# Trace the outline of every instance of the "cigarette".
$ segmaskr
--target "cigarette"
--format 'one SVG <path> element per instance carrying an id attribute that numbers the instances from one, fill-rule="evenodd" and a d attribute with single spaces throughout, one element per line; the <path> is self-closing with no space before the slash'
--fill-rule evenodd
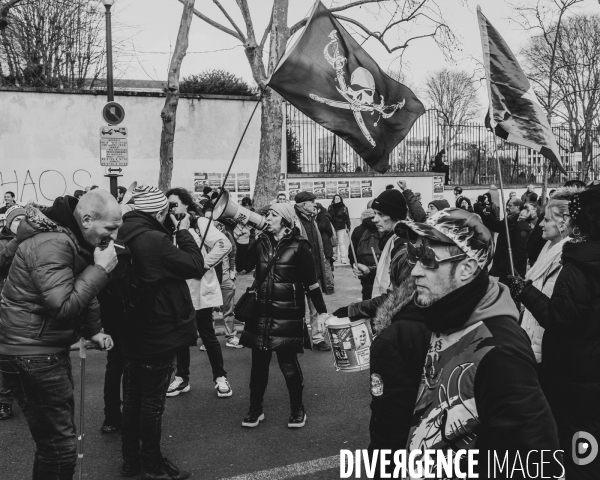
<path id="1" fill-rule="evenodd" d="M 119 244 L 115 243 L 114 246 L 120 248 L 120 249 L 124 249 L 126 247 Z"/>

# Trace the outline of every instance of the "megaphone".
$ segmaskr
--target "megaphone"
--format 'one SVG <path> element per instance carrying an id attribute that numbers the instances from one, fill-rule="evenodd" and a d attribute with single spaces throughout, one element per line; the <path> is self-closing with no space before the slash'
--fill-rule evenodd
<path id="1" fill-rule="evenodd" d="M 236 222 L 249 225 L 260 230 L 264 229 L 266 225 L 266 222 L 264 217 L 245 208 L 234 202 L 230 197 L 229 192 L 224 191 L 219 200 L 215 205 L 213 209 L 213 218 L 218 221 L 219 219 L 226 218 L 232 219 Z"/>
<path id="2" fill-rule="evenodd" d="M 123 204 L 127 204 L 131 200 L 133 193 L 133 192 L 137 186 L 137 181 L 134 181 L 128 188 L 122 199 L 121 203 Z"/>

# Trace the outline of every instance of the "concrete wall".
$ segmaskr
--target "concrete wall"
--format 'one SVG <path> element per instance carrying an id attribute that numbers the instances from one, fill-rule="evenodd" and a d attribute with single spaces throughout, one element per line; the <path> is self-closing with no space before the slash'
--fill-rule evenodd
<path id="1" fill-rule="evenodd" d="M 0 195 L 9 190 L 16 193 L 18 201 L 25 202 L 32 198 L 44 204 L 56 197 L 93 184 L 108 189 L 109 182 L 100 163 L 99 130 L 105 123 L 100 113 L 107 100 L 105 96 L 82 94 L 39 93 L 0 91 Z M 193 189 L 195 172 L 225 173 L 246 123 L 255 105 L 255 101 L 214 99 L 182 99 L 178 107 L 174 154 L 173 185 Z M 121 126 L 127 126 L 129 134 L 129 163 L 118 183 L 127 187 L 133 181 L 154 185 L 158 183 L 160 137 L 162 125 L 160 114 L 165 97 L 133 96 L 118 96 L 114 99 L 125 107 L 125 119 Z M 250 173 L 251 187 L 253 192 L 258 164 L 260 137 L 260 106 L 255 113 L 231 172 Z"/>

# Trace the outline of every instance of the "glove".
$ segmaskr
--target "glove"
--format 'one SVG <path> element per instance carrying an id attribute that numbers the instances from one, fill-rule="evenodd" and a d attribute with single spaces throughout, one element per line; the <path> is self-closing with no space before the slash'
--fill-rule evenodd
<path id="1" fill-rule="evenodd" d="M 324 333 L 325 331 L 325 324 L 326 320 L 331 316 L 327 313 L 323 313 L 318 315 L 317 320 L 318 332 L 320 333 Z"/>
<path id="2" fill-rule="evenodd" d="M 339 318 L 346 318 L 349 316 L 348 307 L 346 306 L 347 307 L 342 307 L 333 312 L 333 314 L 332 315 Z"/>
<path id="3" fill-rule="evenodd" d="M 508 276 L 509 287 L 510 293 L 514 301 L 517 302 L 519 298 L 526 286 L 532 284 L 532 280 L 526 280 L 517 275 L 518 276 Z"/>

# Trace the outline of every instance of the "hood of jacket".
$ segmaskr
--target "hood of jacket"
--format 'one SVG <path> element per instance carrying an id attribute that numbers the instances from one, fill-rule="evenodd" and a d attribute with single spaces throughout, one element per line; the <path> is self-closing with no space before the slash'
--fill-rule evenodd
<path id="1" fill-rule="evenodd" d="M 12 240 L 15 236 L 12 231 L 5 226 L 1 229 L 0 230 L 0 241 L 5 240 L 3 241 L 8 241 Z"/>
<path id="2" fill-rule="evenodd" d="M 512 298 L 508 287 L 490 278 L 489 284 L 486 292 L 475 308 L 464 328 L 480 321 L 495 317 L 509 317 L 517 321 L 519 317 L 519 313 Z"/>
<path id="3" fill-rule="evenodd" d="M 26 211 L 25 219 L 20 223 L 17 233 L 17 240 L 21 243 L 27 239 L 44 232 L 59 232 L 67 234 L 72 239 L 79 249 L 90 255 L 93 249 L 85 240 L 78 225 L 73 213 L 78 201 L 76 198 L 68 196 L 57 198 L 52 206 L 43 211 L 33 204 L 28 204 L 25 209 Z"/>
<path id="4" fill-rule="evenodd" d="M 155 217 L 145 212 L 139 210 L 135 210 L 125 214 L 123 217 L 123 223 L 119 230 L 119 237 L 122 238 L 129 233 L 132 229 L 136 228 L 140 225 L 146 226 L 150 230 L 157 230 L 171 237 L 172 235 Z"/>
<path id="5" fill-rule="evenodd" d="M 566 242 L 563 248 L 562 261 L 563 264 L 572 263 L 576 264 L 579 269 L 591 275 L 594 275 L 600 278 L 600 241 L 587 241 L 579 243 L 569 242 Z"/>
<path id="6" fill-rule="evenodd" d="M 396 319 L 395 317 L 407 304 L 411 303 L 415 288 L 413 278 L 409 278 L 398 287 L 392 287 L 383 303 L 378 308 L 374 321 L 375 331 L 380 332 L 391 324 Z M 416 306 L 412 311 L 415 318 L 422 319 L 422 314 Z M 402 319 L 406 318 L 403 314 Z M 409 310 L 408 307 L 403 310 Z"/>

